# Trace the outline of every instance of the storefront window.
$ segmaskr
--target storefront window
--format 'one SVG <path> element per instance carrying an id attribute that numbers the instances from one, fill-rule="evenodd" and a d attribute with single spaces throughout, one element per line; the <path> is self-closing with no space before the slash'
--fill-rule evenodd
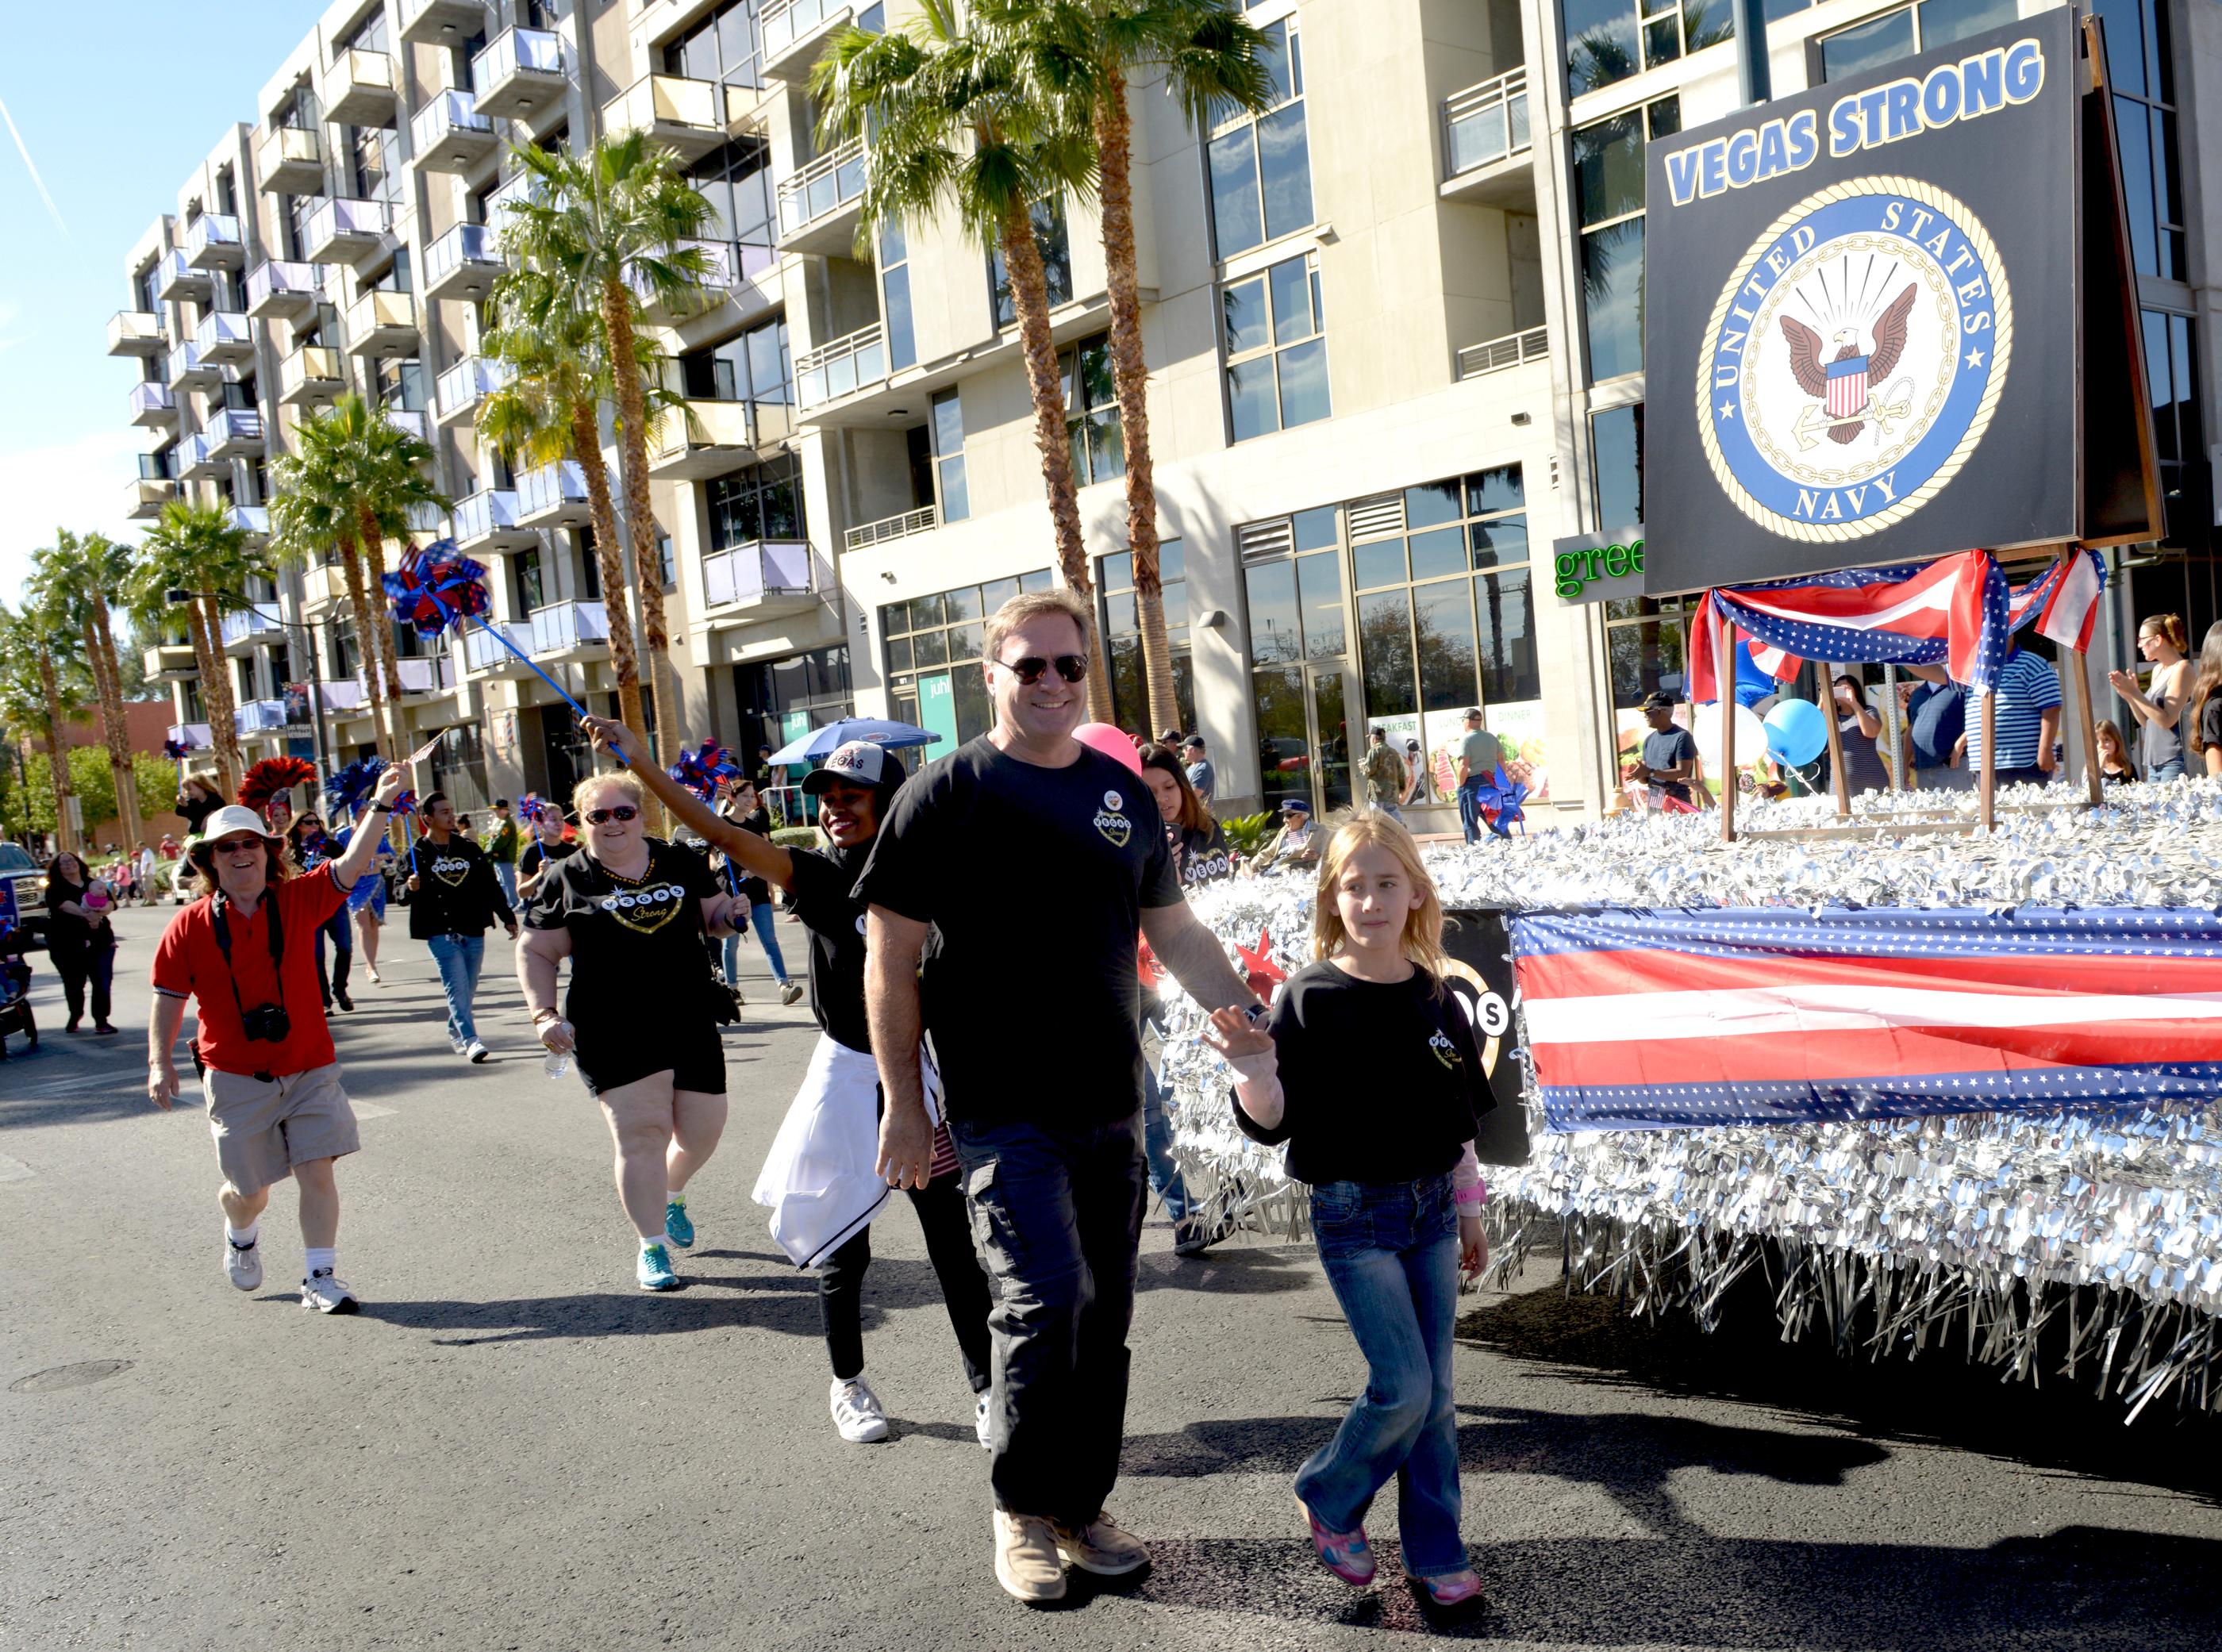
<path id="1" fill-rule="evenodd" d="M 744 770 L 754 770 L 762 748 L 775 750 L 824 725 L 855 714 L 848 648 L 844 644 L 834 644 L 772 660 L 734 667 L 734 683 L 741 729 L 733 751 Z M 800 824 L 809 819 L 808 807 L 788 782 L 798 780 L 808 765 L 783 766 L 774 771 L 772 795 L 766 801 L 781 820 Z"/>
<path id="2" fill-rule="evenodd" d="M 1252 646 L 1253 704 L 1259 725 L 1261 798 L 1268 809 L 1290 796 L 1306 798 L 1315 810 L 1330 811 L 1350 804 L 1350 736 L 1346 707 L 1348 634 L 1339 510 L 1329 506 L 1243 530 L 1246 592 Z"/>
<path id="3" fill-rule="evenodd" d="M 1574 132 L 1577 206 L 1580 227 L 1585 330 L 1591 380 L 1602 381 L 1642 368 L 1645 144 L 1680 131 L 1679 97 L 1668 97 L 1580 128 Z"/>
<path id="4" fill-rule="evenodd" d="M 1097 584 L 1102 595 L 1102 629 L 1117 725 L 1152 738 L 1164 731 L 1152 726 L 1142 658 L 1139 622 L 1133 582 L 1133 556 L 1129 551 L 1097 559 Z M 1183 551 L 1180 539 L 1162 540 L 1159 549 L 1162 600 L 1178 719 L 1184 732 L 1196 728 Z"/>
<path id="5" fill-rule="evenodd" d="M 879 616 L 892 717 L 932 732 L 937 738 L 920 756 L 920 762 L 934 760 L 987 731 L 994 720 L 982 670 L 985 619 L 1016 594 L 1051 588 L 1053 576 L 1046 568 L 1011 578 L 961 587 L 880 607 Z"/>

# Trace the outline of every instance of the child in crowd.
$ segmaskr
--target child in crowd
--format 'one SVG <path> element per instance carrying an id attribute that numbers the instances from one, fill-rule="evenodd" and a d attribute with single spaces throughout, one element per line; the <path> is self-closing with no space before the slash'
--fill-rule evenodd
<path id="1" fill-rule="evenodd" d="M 1404 1570 L 1438 1607 L 1472 1602 L 1481 1592 L 1460 1534 L 1461 1501 L 1452 1381 L 1453 1332 L 1459 1272 L 1477 1275 L 1487 1260 L 1479 1210 L 1485 1195 L 1473 1150 L 1478 1115 L 1493 1105 L 1471 1021 L 1444 982 L 1443 910 L 1406 827 L 1383 813 L 1366 810 L 1338 828 L 1321 858 L 1314 919 L 1314 962 L 1289 979 L 1268 1013 L 1253 1025 L 1240 1010 L 1215 1011 L 1204 1036 L 1235 1068 L 1235 1121 L 1263 1144 L 1287 1142 L 1289 1174 L 1311 1185 L 1311 1215 L 1323 1269 L 1369 1366 L 1369 1380 L 1332 1439 L 1299 1469 L 1295 1486 L 1319 1560 L 1353 1587 L 1371 1583 L 1376 1568 L 1362 1522 L 1377 1492 L 1396 1477 Z"/>

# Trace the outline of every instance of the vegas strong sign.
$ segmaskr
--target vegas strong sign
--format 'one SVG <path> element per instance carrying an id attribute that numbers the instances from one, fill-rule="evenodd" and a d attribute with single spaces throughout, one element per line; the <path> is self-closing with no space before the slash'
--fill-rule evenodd
<path id="1" fill-rule="evenodd" d="M 1646 587 L 1654 594 L 2072 538 L 2077 522 L 2077 52 L 2070 11 L 2064 8 L 1655 141 L 1646 157 Z"/>

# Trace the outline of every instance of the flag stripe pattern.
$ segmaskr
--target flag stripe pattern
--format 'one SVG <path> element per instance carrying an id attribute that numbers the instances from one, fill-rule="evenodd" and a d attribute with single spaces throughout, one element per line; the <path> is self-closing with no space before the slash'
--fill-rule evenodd
<path id="1" fill-rule="evenodd" d="M 1747 908 L 1707 912 L 1576 911 L 1516 916 L 1512 930 L 1525 1035 L 1550 1127 L 1555 1130 L 1659 1128 L 1730 1123 L 1778 1123 L 1999 1110 L 2102 1109 L 2222 1097 L 2222 915 L 2206 910 L 2027 908 L 2005 914 L 1960 910 L 1823 911 Z"/>
<path id="2" fill-rule="evenodd" d="M 2074 648 L 2087 649 L 2105 581 L 2104 559 L 2088 550 L 2013 588 L 1990 553 L 1974 550 L 1925 564 L 1857 569 L 1712 590 L 1704 595 L 1693 619 L 1689 647 L 1690 698 L 1698 704 L 1718 698 L 1713 636 L 1722 617 L 1754 641 L 1754 652 L 1777 677 L 1786 681 L 1806 658 L 1853 663 L 1943 664 L 1952 680 L 1987 694 L 1993 690 L 2013 632 L 2034 620 L 2044 636 Z"/>

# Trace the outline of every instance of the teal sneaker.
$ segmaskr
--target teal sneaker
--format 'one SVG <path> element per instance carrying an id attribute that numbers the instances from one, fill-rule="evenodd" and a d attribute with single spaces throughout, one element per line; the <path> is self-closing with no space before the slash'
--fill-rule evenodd
<path id="1" fill-rule="evenodd" d="M 643 1247 L 640 1251 L 637 1268 L 637 1279 L 641 1289 L 654 1291 L 665 1291 L 677 1289 L 681 1282 L 672 1270 L 667 1247 L 661 1242 Z"/>
<path id="2" fill-rule="evenodd" d="M 668 1239 L 682 1248 L 690 1248 L 694 1242 L 695 1232 L 684 1203 L 674 1201 L 668 1203 L 665 1215 L 665 1233 Z"/>

